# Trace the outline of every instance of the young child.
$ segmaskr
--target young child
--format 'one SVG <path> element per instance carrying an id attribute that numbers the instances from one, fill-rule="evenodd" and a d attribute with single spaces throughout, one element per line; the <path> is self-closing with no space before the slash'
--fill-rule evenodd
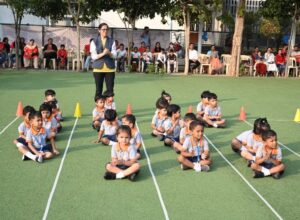
<path id="1" fill-rule="evenodd" d="M 163 127 L 163 123 L 167 118 L 167 108 L 169 104 L 166 99 L 161 97 L 161 98 L 158 99 L 156 103 L 156 108 L 157 110 L 154 115 L 152 119 L 151 125 L 152 131 L 151 135 L 155 137 L 157 137 L 161 140 L 163 140 L 163 135 L 165 131 Z"/>
<path id="2" fill-rule="evenodd" d="M 56 121 L 56 132 L 60 132 L 62 130 L 62 126 L 60 122 L 61 120 L 61 114 L 60 114 L 58 109 L 57 106 L 57 102 L 55 101 L 50 101 L 46 103 L 51 107 L 51 117 L 55 119 Z"/>
<path id="3" fill-rule="evenodd" d="M 133 72 L 137 72 L 138 70 L 140 58 L 141 56 L 140 52 L 139 52 L 137 47 L 134 47 L 132 52 L 131 53 L 131 62 L 132 70 Z"/>
<path id="4" fill-rule="evenodd" d="M 96 107 L 94 108 L 92 113 L 93 117 L 92 127 L 98 131 L 99 132 L 101 124 L 102 123 L 104 119 L 105 109 L 105 102 L 106 98 L 103 96 L 96 96 L 94 100 L 95 100 L 95 103 Z"/>
<path id="5" fill-rule="evenodd" d="M 198 119 L 202 119 L 204 115 L 205 109 L 209 104 L 209 103 L 208 99 L 211 93 L 209 92 L 211 91 L 206 90 L 201 93 L 201 101 L 198 103 L 197 108 L 197 117 Z"/>
<path id="6" fill-rule="evenodd" d="M 170 50 L 167 56 L 168 64 L 168 72 L 173 73 L 176 65 L 177 56 L 174 52 L 174 49 L 170 49 Z"/>
<path id="7" fill-rule="evenodd" d="M 142 138 L 140 133 L 136 127 L 135 125 L 136 123 L 136 119 L 134 115 L 130 114 L 127 114 L 122 117 L 122 124 L 125 125 L 129 126 L 131 130 L 131 135 L 130 144 L 135 146 L 136 147 L 138 159 L 140 159 L 141 155 L 140 153 L 140 149 L 142 144 Z"/>
<path id="8" fill-rule="evenodd" d="M 64 69 L 66 66 L 67 62 L 67 58 L 68 54 L 66 50 L 65 51 L 65 46 L 66 45 L 62 44 L 61 43 L 60 48 L 57 53 L 58 62 L 60 67 L 60 68 Z"/>
<path id="9" fill-rule="evenodd" d="M 214 93 L 210 93 L 209 98 L 208 96 L 209 105 L 205 108 L 204 117 L 203 117 L 205 125 L 206 125 L 209 127 L 214 126 L 212 127 L 219 128 L 224 128 L 226 123 L 225 119 L 222 119 L 222 115 L 220 106 L 218 106 L 218 104 L 217 95 Z"/>
<path id="10" fill-rule="evenodd" d="M 52 108 L 49 104 L 45 103 L 44 103 L 40 106 L 39 110 L 42 116 L 43 123 L 43 127 L 48 130 L 49 130 L 54 133 L 52 134 L 54 138 L 55 138 L 57 131 L 58 124 L 56 119 L 55 118 L 52 114 Z"/>
<path id="11" fill-rule="evenodd" d="M 38 157 L 37 161 L 39 162 L 43 162 L 43 159 L 49 159 L 53 157 L 54 156 L 53 152 L 59 153 L 59 151 L 57 150 L 55 142 L 53 137 L 48 129 L 43 128 L 42 116 L 40 112 L 31 112 L 29 116 L 31 127 L 26 136 L 26 142 L 28 143 L 28 147 L 32 153 L 36 155 Z M 45 140 L 49 139 L 51 143 L 52 144 L 47 144 Z"/>
<path id="12" fill-rule="evenodd" d="M 56 98 L 56 93 L 55 91 L 51 89 L 47 89 L 44 94 L 45 94 L 45 98 L 44 102 L 48 102 L 53 101 L 56 103 L 57 109 L 58 113 L 57 111 L 57 117 L 61 120 L 59 121 L 63 121 L 62 112 L 61 112 L 59 104 L 57 99 Z"/>
<path id="13" fill-rule="evenodd" d="M 204 128 L 201 122 L 197 120 L 191 122 L 189 128 L 191 131 L 191 136 L 186 138 L 183 144 L 179 149 L 181 151 L 181 155 L 178 157 L 178 161 L 181 163 L 181 167 L 183 170 L 188 168 L 192 168 L 193 169 L 197 172 L 204 171 L 209 171 L 210 169 L 209 165 L 213 164 L 210 158 L 210 154 L 208 144 L 206 140 L 205 140 L 203 136 Z"/>
<path id="14" fill-rule="evenodd" d="M 162 47 L 161 52 L 158 53 L 156 63 L 157 64 L 156 68 L 156 72 L 159 72 L 160 69 L 165 69 L 166 57 L 165 51 Z"/>
<path id="15" fill-rule="evenodd" d="M 270 126 L 266 118 L 259 118 L 255 120 L 253 130 L 246 131 L 242 133 L 232 140 L 232 148 L 235 152 L 240 153 L 241 156 L 249 161 L 248 165 L 249 167 L 254 160 L 255 162 L 255 155 L 258 148 L 263 145 L 262 136 L 261 138 L 262 133 L 268 130 L 270 130 Z"/>
<path id="16" fill-rule="evenodd" d="M 150 50 L 150 48 L 148 45 L 146 48 L 146 51 L 142 53 L 142 57 L 144 65 L 143 73 L 144 72 L 146 72 L 149 64 L 151 64 L 153 59 L 152 54 Z"/>
<path id="17" fill-rule="evenodd" d="M 98 138 L 96 141 L 96 143 L 102 142 L 104 145 L 108 145 L 112 142 L 116 142 L 117 141 L 116 136 L 116 132 L 119 125 L 118 122 L 117 118 L 117 114 L 115 110 L 111 109 L 107 109 L 105 112 L 104 116 L 105 120 L 101 123 L 101 125 L 99 133 Z"/>
<path id="18" fill-rule="evenodd" d="M 276 132 L 272 130 L 269 130 L 262 133 L 262 135 L 263 145 L 259 147 L 256 153 L 256 157 L 255 162 L 251 164 L 251 168 L 253 169 L 254 173 L 254 178 L 260 178 L 266 176 L 272 175 L 274 179 L 279 179 L 282 175 L 284 173 L 285 167 L 283 163 L 282 162 L 282 154 L 281 149 L 278 145 L 277 140 L 277 136 Z"/>
<path id="19" fill-rule="evenodd" d="M 183 122 L 180 119 L 181 115 L 180 112 L 180 108 L 178 105 L 174 104 L 170 104 L 167 108 L 167 113 L 168 119 L 165 120 L 162 125 L 165 132 L 164 135 L 165 136 L 164 141 L 165 146 L 171 146 L 175 143 L 173 142 L 179 142 L 179 138 L 181 127 L 183 126 Z"/>
<path id="20" fill-rule="evenodd" d="M 116 110 L 116 105 L 114 101 L 114 93 L 113 93 L 106 91 L 103 94 L 103 95 L 105 98 L 105 109 L 111 109 Z"/>
<path id="21" fill-rule="evenodd" d="M 140 168 L 140 164 L 138 163 L 137 158 L 136 150 L 135 146 L 130 144 L 131 136 L 131 130 L 129 126 L 125 125 L 121 125 L 117 130 L 117 142 L 112 145 L 111 153 L 112 161 L 106 165 L 106 172 L 104 178 L 108 180 L 115 179 L 121 179 L 127 177 L 129 180 L 134 181 L 136 176 L 138 173 Z"/>
<path id="22" fill-rule="evenodd" d="M 18 150 L 22 155 L 22 160 L 26 160 L 28 158 L 32 160 L 37 161 L 38 157 L 30 152 L 28 148 L 28 144 L 26 141 L 26 136 L 31 127 L 30 123 L 29 118 L 30 113 L 35 112 L 35 109 L 31 106 L 25 106 L 23 109 L 23 111 L 24 121 L 19 125 L 18 130 L 19 134 L 19 138 L 18 138 L 12 142 L 17 146 Z"/>
<path id="23" fill-rule="evenodd" d="M 183 144 L 186 138 L 190 136 L 191 132 L 189 128 L 189 126 L 192 121 L 196 120 L 196 115 L 193 113 L 186 113 L 184 117 L 184 126 L 181 128 L 179 138 L 179 143 L 182 144 Z"/>
<path id="24" fill-rule="evenodd" d="M 164 90 L 163 90 L 161 94 L 161 97 L 167 100 L 169 104 L 170 104 L 172 100 L 172 96 Z"/>

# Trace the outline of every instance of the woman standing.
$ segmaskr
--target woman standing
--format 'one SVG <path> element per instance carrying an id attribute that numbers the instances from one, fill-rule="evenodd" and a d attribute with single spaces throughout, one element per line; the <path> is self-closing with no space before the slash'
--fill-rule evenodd
<path id="1" fill-rule="evenodd" d="M 112 38 L 108 37 L 108 25 L 105 23 L 101 23 L 98 28 L 98 32 L 99 32 L 98 36 L 92 40 L 90 46 L 91 58 L 94 60 L 93 65 L 93 71 L 96 87 L 96 92 L 95 96 L 100 96 L 103 92 L 103 83 L 105 79 L 107 92 L 113 95 L 114 89 L 115 67 L 115 63 L 114 59 L 116 56 L 116 49 L 115 42 Z"/>

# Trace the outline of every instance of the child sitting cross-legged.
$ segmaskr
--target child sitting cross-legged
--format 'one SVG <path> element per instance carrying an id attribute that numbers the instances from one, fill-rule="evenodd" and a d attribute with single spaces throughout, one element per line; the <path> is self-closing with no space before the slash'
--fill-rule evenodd
<path id="1" fill-rule="evenodd" d="M 222 115 L 220 106 L 218 104 L 217 95 L 214 93 L 210 93 L 209 97 L 208 98 L 209 103 L 208 106 L 206 106 L 204 114 L 204 122 L 208 127 L 212 127 L 212 126 L 216 128 L 224 128 L 226 123 L 225 119 L 222 119 Z"/>
<path id="2" fill-rule="evenodd" d="M 130 144 L 131 136 L 131 130 L 129 126 L 125 125 L 121 125 L 117 130 L 117 142 L 112 144 L 111 155 L 112 161 L 106 165 L 106 172 L 104 178 L 108 180 L 117 179 L 121 179 L 127 177 L 129 180 L 134 181 L 137 174 L 139 173 L 140 165 L 137 160 L 138 158 L 136 151 L 136 146 Z"/>
<path id="3" fill-rule="evenodd" d="M 136 119 L 134 115 L 130 114 L 127 114 L 122 117 L 122 125 L 126 125 L 130 127 L 131 131 L 131 135 L 130 144 L 134 145 L 136 147 L 138 159 L 140 159 L 141 155 L 140 150 L 142 143 L 142 139 L 141 135 L 139 131 L 136 127 Z"/>
<path id="4" fill-rule="evenodd" d="M 100 130 L 99 132 L 98 139 L 94 142 L 97 143 L 101 142 L 105 145 L 109 145 L 111 141 L 114 142 L 116 142 L 117 141 L 116 136 L 116 132 L 119 125 L 117 118 L 117 114 L 115 110 L 111 109 L 107 109 L 104 115 L 105 119 L 101 124 Z"/>
<path id="5" fill-rule="evenodd" d="M 99 132 L 101 124 L 102 123 L 104 119 L 105 109 L 105 97 L 103 96 L 96 96 L 94 100 L 95 100 L 95 103 L 96 107 L 94 108 L 92 113 L 93 117 L 92 127 L 98 131 Z"/>
<path id="6" fill-rule="evenodd" d="M 190 123 L 195 120 L 196 120 L 196 115 L 193 113 L 186 113 L 184 117 L 184 125 L 181 129 L 180 131 L 179 142 L 181 144 L 183 144 L 186 138 L 190 136 L 191 132 L 189 128 Z"/>
<path id="7" fill-rule="evenodd" d="M 62 130 L 61 119 L 61 114 L 60 114 L 58 109 L 57 106 L 57 102 L 55 101 L 50 101 L 46 103 L 51 107 L 51 117 L 55 119 L 56 121 L 56 131 L 57 133 L 61 131 Z"/>
<path id="8" fill-rule="evenodd" d="M 262 133 L 262 135 L 263 145 L 259 147 L 256 153 L 256 157 L 255 162 L 251 164 L 251 167 L 254 172 L 254 178 L 258 178 L 272 175 L 274 179 L 279 179 L 282 175 L 284 173 L 285 167 L 283 163 L 282 162 L 282 154 L 281 149 L 278 145 L 277 140 L 277 136 L 276 132 L 272 130 L 269 130 Z"/>
<path id="9" fill-rule="evenodd" d="M 167 118 L 167 108 L 169 104 L 167 100 L 164 98 L 162 97 L 158 99 L 156 103 L 156 108 L 157 110 L 154 115 L 152 119 L 151 125 L 152 131 L 151 135 L 155 137 L 157 137 L 161 140 L 163 140 L 165 131 L 163 127 L 163 123 Z"/>
<path id="10" fill-rule="evenodd" d="M 105 91 L 103 94 L 103 95 L 105 98 L 105 109 L 111 109 L 116 110 L 116 105 L 114 101 L 114 93 L 108 92 L 110 91 Z"/>
<path id="11" fill-rule="evenodd" d="M 55 141 L 49 130 L 44 128 L 43 125 L 42 116 L 40 112 L 31 112 L 29 116 L 30 123 L 31 125 L 31 129 L 27 132 L 26 139 L 27 144 L 28 142 L 28 147 L 31 152 L 38 157 L 37 161 L 39 162 L 43 162 L 43 159 L 49 159 L 53 157 L 54 156 L 53 152 L 58 152 L 57 148 L 56 147 Z M 50 140 L 51 145 L 47 143 L 47 139 Z"/>
<path id="12" fill-rule="evenodd" d="M 197 117 L 198 119 L 202 119 L 204 115 L 205 111 L 205 109 L 209 104 L 208 98 L 210 95 L 211 94 L 210 91 L 206 90 L 201 93 L 201 101 L 198 103 L 197 108 Z"/>
<path id="13" fill-rule="evenodd" d="M 182 170 L 190 168 L 193 169 L 197 172 L 204 171 L 209 171 L 211 167 L 209 167 L 212 163 L 212 162 L 207 141 L 205 140 L 203 136 L 204 128 L 201 122 L 197 120 L 191 122 L 189 127 L 191 131 L 191 136 L 186 138 L 182 146 L 178 147 L 178 150 L 181 151 L 181 155 L 179 155 L 177 159 L 180 162 Z"/>
<path id="14" fill-rule="evenodd" d="M 57 121 L 54 116 L 53 118 L 52 111 L 52 110 L 51 106 L 47 103 L 42 103 L 44 104 L 40 105 L 39 111 L 41 112 L 43 123 L 43 127 L 53 132 L 53 136 L 55 137 L 57 130 Z"/>
<path id="15" fill-rule="evenodd" d="M 60 120 L 58 121 L 63 121 L 62 113 L 57 99 L 56 98 L 56 92 L 52 89 L 47 89 L 44 94 L 45 94 L 45 97 L 44 102 L 47 103 L 52 101 L 56 104 L 57 110 L 56 114 L 56 118 Z"/>

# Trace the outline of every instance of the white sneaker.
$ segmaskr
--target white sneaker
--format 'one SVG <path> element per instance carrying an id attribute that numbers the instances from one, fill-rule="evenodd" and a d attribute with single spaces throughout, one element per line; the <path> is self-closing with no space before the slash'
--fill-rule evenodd
<path id="1" fill-rule="evenodd" d="M 213 127 L 217 128 L 219 126 L 215 123 L 214 122 Z"/>
<path id="2" fill-rule="evenodd" d="M 43 157 L 42 156 L 38 156 L 37 158 L 36 156 L 36 162 L 41 163 L 43 163 Z"/>
<path id="3" fill-rule="evenodd" d="M 201 165 L 199 163 L 195 163 L 194 166 L 194 168 L 193 169 L 197 172 L 201 172 Z"/>
<path id="4" fill-rule="evenodd" d="M 202 165 L 201 168 L 202 171 L 204 171 L 208 172 L 210 169 L 211 168 L 207 165 Z"/>

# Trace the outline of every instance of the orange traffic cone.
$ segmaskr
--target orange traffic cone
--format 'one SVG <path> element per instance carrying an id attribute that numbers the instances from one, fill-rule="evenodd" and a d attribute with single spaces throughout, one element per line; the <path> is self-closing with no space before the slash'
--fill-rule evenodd
<path id="1" fill-rule="evenodd" d="M 188 108 L 187 113 L 193 113 L 193 106 L 191 104 Z"/>
<path id="2" fill-rule="evenodd" d="M 131 115 L 132 113 L 132 108 L 131 104 L 128 104 L 126 109 L 126 113 L 127 115 Z"/>
<path id="3" fill-rule="evenodd" d="M 18 104 L 16 114 L 17 117 L 19 117 L 23 116 L 23 106 L 21 101 L 19 101 Z"/>
<path id="4" fill-rule="evenodd" d="M 240 110 L 239 120 L 241 121 L 245 121 L 246 119 L 246 115 L 245 108 L 242 106 Z"/>

